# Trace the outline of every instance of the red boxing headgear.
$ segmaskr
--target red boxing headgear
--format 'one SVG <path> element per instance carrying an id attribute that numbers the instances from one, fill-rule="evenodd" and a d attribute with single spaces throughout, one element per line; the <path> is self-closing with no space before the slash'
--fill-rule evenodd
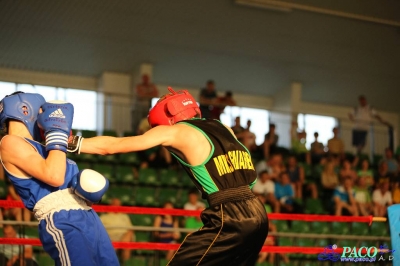
<path id="1" fill-rule="evenodd" d="M 201 113 L 195 99 L 185 90 L 175 92 L 171 87 L 168 87 L 169 93 L 161 97 L 154 107 L 149 111 L 148 117 L 148 121 L 151 127 L 154 127 L 160 125 L 173 125 L 178 122 L 184 120 L 190 119 L 196 117 L 201 117 Z"/>

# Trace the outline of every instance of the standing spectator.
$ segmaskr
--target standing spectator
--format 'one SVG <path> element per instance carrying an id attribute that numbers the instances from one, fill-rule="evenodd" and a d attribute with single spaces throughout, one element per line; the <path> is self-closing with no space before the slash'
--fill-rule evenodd
<path id="1" fill-rule="evenodd" d="M 155 217 L 154 223 L 154 227 L 169 228 L 173 228 L 178 229 L 179 227 L 178 219 L 173 216 L 169 215 L 159 215 Z M 176 243 L 177 239 L 178 241 L 180 237 L 180 233 L 177 229 L 173 231 L 156 231 L 155 230 L 154 235 L 158 242 L 165 243 Z M 166 254 L 166 260 L 169 260 L 168 261 L 172 258 L 175 251 L 173 250 L 168 250 Z M 173 209 L 173 204 L 170 202 L 166 202 L 163 207 L 163 208 L 168 209 Z"/>
<path id="2" fill-rule="evenodd" d="M 396 178 L 399 172 L 399 165 L 395 158 L 393 156 L 393 152 L 390 148 L 386 148 L 385 151 L 385 157 L 380 161 L 382 162 L 386 162 L 388 169 L 388 173 L 392 176 Z"/>
<path id="3" fill-rule="evenodd" d="M 220 120 L 220 116 L 223 112 L 226 106 L 236 106 L 236 102 L 233 98 L 233 95 L 231 91 L 227 91 L 224 96 L 220 97 L 217 97 L 216 101 L 211 111 L 211 118 L 214 119 Z"/>
<path id="4" fill-rule="evenodd" d="M 241 126 L 241 121 L 240 116 L 237 116 L 235 119 L 235 124 L 231 128 L 235 135 L 238 139 L 240 142 L 239 136 L 245 129 L 245 128 Z"/>
<path id="5" fill-rule="evenodd" d="M 267 171 L 262 171 L 259 175 L 256 182 L 253 187 L 252 190 L 254 194 L 263 196 L 265 200 L 265 203 L 270 205 L 274 210 L 276 213 L 276 206 L 277 202 L 275 196 L 275 183 L 272 181 L 270 176 Z"/>
<path id="6" fill-rule="evenodd" d="M 294 210 L 294 200 L 295 194 L 293 188 L 293 187 L 290 183 L 289 175 L 285 172 L 281 172 L 279 177 L 279 181 L 275 184 L 275 197 L 278 201 L 278 205 L 276 209 L 276 212 L 292 213 Z"/>
<path id="7" fill-rule="evenodd" d="M 105 227 L 108 234 L 112 242 L 132 242 L 134 237 L 134 233 L 132 229 L 128 228 L 133 226 L 132 225 L 131 221 L 128 215 L 124 213 L 111 212 L 105 213 L 100 215 L 100 219 Z M 122 264 L 130 258 L 131 253 L 131 249 L 122 249 L 120 259 L 121 257 Z M 110 200 L 110 206 L 121 206 L 121 200 L 115 197 Z"/>
<path id="8" fill-rule="evenodd" d="M 344 158 L 344 145 L 343 141 L 339 138 L 339 129 L 340 128 L 336 127 L 332 129 L 334 135 L 333 138 L 329 139 L 327 144 L 329 157 L 330 156 L 336 159 L 340 159 Z"/>
<path id="9" fill-rule="evenodd" d="M 0 265 L 9 266 L 17 266 L 21 265 L 28 266 L 38 266 L 38 265 L 34 258 L 32 246 L 26 244 L 24 247 L 15 245 L 6 244 L 2 244 L 0 247 Z M 15 227 L 7 224 L 3 226 L 3 238 L 27 238 L 26 236 L 17 234 Z M 23 259 L 21 262 L 21 257 Z"/>
<path id="10" fill-rule="evenodd" d="M 343 182 L 343 185 L 337 187 L 334 191 L 333 199 L 335 206 L 335 216 L 339 216 L 343 214 L 343 210 L 347 210 L 350 215 L 354 216 L 358 216 L 358 211 L 356 202 L 354 198 L 355 196 L 355 192 L 353 188 L 353 182 L 351 177 L 346 177 Z"/>
<path id="11" fill-rule="evenodd" d="M 392 205 L 392 195 L 389 189 L 389 181 L 385 180 L 384 180 L 379 183 L 379 184 L 378 188 L 374 190 L 374 191 L 372 195 L 372 199 L 374 206 L 374 216 L 376 216 L 383 217 L 387 215 L 387 207 L 391 205 Z"/>
<path id="12" fill-rule="evenodd" d="M 275 131 L 276 127 L 275 124 L 270 124 L 269 127 L 269 132 L 265 135 L 264 144 L 263 142 L 264 156 L 266 158 L 268 158 L 271 154 L 276 153 L 279 136 L 277 135 Z"/>
<path id="13" fill-rule="evenodd" d="M 298 157 L 301 162 L 306 162 L 307 164 L 311 164 L 311 155 L 309 151 L 306 146 L 306 140 L 307 134 L 305 130 L 301 130 L 301 131 L 297 133 L 297 137 L 294 139 L 292 139 L 292 149 L 293 151 Z"/>
<path id="14" fill-rule="evenodd" d="M 247 120 L 247 127 L 243 132 L 238 135 L 238 139 L 241 139 L 242 143 L 250 152 L 254 152 L 256 149 L 257 148 L 256 143 L 256 136 L 252 131 L 251 133 L 250 128 L 252 123 L 251 120 Z"/>
<path id="15" fill-rule="evenodd" d="M 366 181 L 366 177 L 360 177 L 358 180 L 358 184 L 355 188 L 355 201 L 356 201 L 359 213 L 363 216 L 367 216 L 371 214 L 373 209 L 372 207 L 372 203 L 370 194 Z"/>
<path id="16" fill-rule="evenodd" d="M 319 135 L 318 132 L 314 132 L 314 137 L 315 139 L 313 143 L 311 143 L 311 150 L 310 148 L 311 156 L 311 160 L 313 165 L 318 164 L 325 153 L 323 143 L 319 142 L 318 139 Z"/>
<path id="17" fill-rule="evenodd" d="M 379 122 L 387 124 L 387 123 L 383 121 L 381 117 L 377 114 L 376 110 L 369 105 L 364 95 L 360 95 L 358 99 L 359 101 L 359 105 L 353 109 L 353 110 L 349 115 L 350 120 L 355 123 L 354 124 L 352 135 L 352 144 L 357 150 L 357 154 L 361 153 L 366 143 L 366 139 L 367 135 L 370 125 L 374 118 L 378 120 Z"/>
<path id="18" fill-rule="evenodd" d="M 374 185 L 374 175 L 373 171 L 369 168 L 369 161 L 366 159 L 364 159 L 361 163 L 361 168 L 357 173 L 358 177 L 361 178 L 365 178 L 365 180 L 366 184 L 369 189 Z"/>
<path id="19" fill-rule="evenodd" d="M 200 109 L 202 116 L 202 118 L 211 118 L 211 112 L 214 107 L 214 104 L 216 104 L 217 98 L 217 93 L 215 89 L 215 84 L 213 80 L 208 80 L 205 88 L 201 89 L 199 103 L 200 101 Z"/>
<path id="20" fill-rule="evenodd" d="M 190 190 L 188 194 L 188 203 L 187 201 L 184 205 L 184 210 L 199 210 L 197 209 L 202 208 L 204 209 L 206 207 L 204 203 L 199 200 L 199 190 L 196 188 L 194 188 Z"/>
<path id="21" fill-rule="evenodd" d="M 147 117 L 148 112 L 151 106 L 151 99 L 159 96 L 158 89 L 154 84 L 150 82 L 150 77 L 145 73 L 142 77 L 142 82 L 137 85 L 135 89 L 135 101 L 133 115 L 133 128 L 134 132 L 137 132 L 139 123 L 140 123 L 141 119 Z"/>

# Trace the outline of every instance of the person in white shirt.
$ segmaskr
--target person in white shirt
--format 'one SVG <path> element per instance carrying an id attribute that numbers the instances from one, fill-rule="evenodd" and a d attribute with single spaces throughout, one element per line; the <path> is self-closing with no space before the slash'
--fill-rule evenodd
<path id="1" fill-rule="evenodd" d="M 380 188 L 375 189 L 372 195 L 372 199 L 374 206 L 374 216 L 382 217 L 387 215 L 387 207 L 391 205 L 392 205 L 392 195 L 389 189 L 389 182 L 388 180 L 384 180 L 380 182 L 379 187 Z"/>
<path id="2" fill-rule="evenodd" d="M 184 210 L 194 210 L 203 209 L 206 207 L 204 203 L 200 201 L 199 200 L 199 192 L 197 188 L 194 188 L 190 190 L 188 194 L 188 202 L 184 204 Z"/>
<path id="3" fill-rule="evenodd" d="M 366 137 L 373 119 L 377 119 L 381 123 L 387 124 L 387 122 L 383 121 L 381 117 L 377 114 L 376 110 L 367 103 L 365 96 L 361 95 L 359 98 L 359 106 L 355 107 L 353 111 L 349 115 L 350 120 L 354 122 L 354 125 L 352 135 L 352 144 L 357 150 L 357 154 L 360 154 L 364 147 L 366 143 Z"/>
<path id="4" fill-rule="evenodd" d="M 278 203 L 275 197 L 275 184 L 271 179 L 271 175 L 267 172 L 269 171 L 262 171 L 258 176 L 257 180 L 252 189 L 253 193 L 257 195 L 261 195 L 261 196 L 265 197 L 265 203 L 271 205 L 271 206 L 274 210 L 275 211 L 277 203 Z"/>

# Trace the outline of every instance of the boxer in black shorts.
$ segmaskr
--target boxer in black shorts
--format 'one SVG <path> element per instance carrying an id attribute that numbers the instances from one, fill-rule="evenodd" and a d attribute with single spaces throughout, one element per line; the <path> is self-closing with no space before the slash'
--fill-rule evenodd
<path id="1" fill-rule="evenodd" d="M 162 97 L 154 107 L 150 110 L 148 118 L 152 129 L 140 136 L 119 138 L 103 136 L 84 139 L 78 136 L 71 139 L 69 148 L 70 152 L 80 152 L 96 154 L 107 154 L 122 153 L 143 150 L 159 145 L 166 147 L 178 160 L 209 204 L 209 208 L 203 211 L 201 216 L 204 226 L 197 231 L 187 236 L 168 265 L 254 265 L 268 233 L 268 220 L 263 204 L 251 193 L 251 188 L 256 180 L 256 174 L 249 151 L 236 139 L 231 129 L 217 120 L 201 119 L 201 114 L 195 99 L 186 91 L 175 92 L 169 87 L 170 93 Z"/>

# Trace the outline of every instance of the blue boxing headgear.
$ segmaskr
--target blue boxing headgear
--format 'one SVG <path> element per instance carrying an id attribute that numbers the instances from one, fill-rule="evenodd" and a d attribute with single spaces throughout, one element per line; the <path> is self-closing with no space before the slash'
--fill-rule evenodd
<path id="1" fill-rule="evenodd" d="M 46 101 L 42 95 L 34 93 L 26 93 L 21 92 L 6 96 L 0 102 L 0 124 L 1 128 L 6 128 L 6 121 L 9 119 L 20 121 L 25 124 L 34 140 L 38 141 L 42 141 L 42 137 L 38 125 L 36 123 L 40 108 Z"/>

